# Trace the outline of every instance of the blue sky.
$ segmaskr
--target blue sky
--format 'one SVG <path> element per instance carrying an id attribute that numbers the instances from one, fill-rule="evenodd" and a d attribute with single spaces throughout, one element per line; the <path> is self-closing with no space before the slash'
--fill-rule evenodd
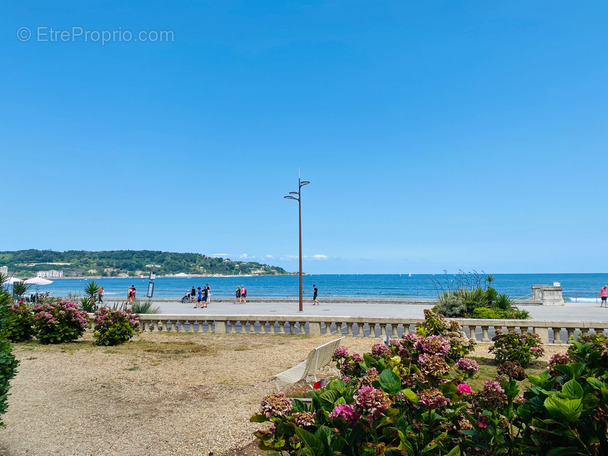
<path id="1" fill-rule="evenodd" d="M 0 225 L 0 251 L 30 248 L 61 250 L 148 249 L 199 253 L 255 260 L 297 270 L 297 203 L 282 197 L 297 188 L 298 170 L 311 184 L 303 189 L 304 271 L 312 273 L 427 273 L 475 269 L 489 272 L 605 272 L 607 240 L 608 39 L 608 4 L 598 1 L 576 4 L 570 1 L 453 2 L 352 1 L 252 2 L 223 0 L 158 2 L 4 1 L 1 14 L 0 131 L 4 221 Z M 173 40 L 134 41 L 140 32 L 170 32 Z M 49 37 L 50 30 L 66 32 L 66 41 Z M 113 31 L 115 40 L 101 44 L 100 34 Z"/>

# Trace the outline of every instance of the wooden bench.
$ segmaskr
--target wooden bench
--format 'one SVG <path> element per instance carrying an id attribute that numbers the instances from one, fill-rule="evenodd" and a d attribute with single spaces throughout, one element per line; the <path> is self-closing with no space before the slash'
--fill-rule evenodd
<path id="1" fill-rule="evenodd" d="M 280 390 L 280 383 L 287 384 L 292 384 L 310 377 L 314 377 L 315 383 L 317 380 L 316 376 L 317 370 L 325 366 L 331 362 L 335 350 L 340 346 L 340 342 L 344 337 L 333 340 L 313 349 L 309 354 L 306 360 L 291 368 L 272 377 L 276 384 L 278 390 Z"/>

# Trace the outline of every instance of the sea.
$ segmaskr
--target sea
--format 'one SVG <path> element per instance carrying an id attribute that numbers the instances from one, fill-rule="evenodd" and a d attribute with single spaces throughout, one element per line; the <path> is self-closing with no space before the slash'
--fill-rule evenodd
<path id="1" fill-rule="evenodd" d="M 303 276 L 303 288 L 304 296 L 311 297 L 313 284 L 318 287 L 320 297 L 342 298 L 433 299 L 444 290 L 456 288 L 459 283 L 475 284 L 478 277 L 472 274 L 461 276 L 441 274 L 320 274 Z M 298 275 L 288 276 L 240 276 L 210 277 L 157 277 L 154 281 L 153 298 L 181 298 L 192 286 L 197 287 L 209 284 L 213 297 L 233 297 L 237 286 L 245 285 L 249 297 L 298 297 Z M 531 297 L 531 286 L 560 284 L 563 288 L 564 297 L 571 301 L 584 302 L 596 302 L 601 287 L 608 283 L 608 273 L 547 273 L 545 274 L 492 274 L 494 280 L 492 284 L 499 293 L 504 293 L 513 299 L 525 299 Z M 150 279 L 146 278 L 55 279 L 52 284 L 38 287 L 39 292 L 49 292 L 51 296 L 66 296 L 70 293 L 84 296 L 84 288 L 90 280 L 94 280 L 104 288 L 106 298 L 113 299 L 126 298 L 128 286 L 134 285 L 138 291 L 137 297 L 141 298 L 147 295 Z M 36 287 L 32 286 L 30 292 L 35 292 Z"/>

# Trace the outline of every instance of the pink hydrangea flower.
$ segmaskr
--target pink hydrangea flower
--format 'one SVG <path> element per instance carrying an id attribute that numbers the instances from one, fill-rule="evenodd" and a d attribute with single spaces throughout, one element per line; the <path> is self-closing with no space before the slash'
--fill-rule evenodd
<path id="1" fill-rule="evenodd" d="M 341 418 L 343 419 L 352 425 L 356 424 L 359 418 L 358 414 L 356 414 L 352 405 L 344 404 L 336 404 L 334 410 L 329 414 L 329 418 Z"/>
<path id="2" fill-rule="evenodd" d="M 458 389 L 461 394 L 471 394 L 472 392 L 471 387 L 467 384 L 464 383 L 457 385 Z"/>

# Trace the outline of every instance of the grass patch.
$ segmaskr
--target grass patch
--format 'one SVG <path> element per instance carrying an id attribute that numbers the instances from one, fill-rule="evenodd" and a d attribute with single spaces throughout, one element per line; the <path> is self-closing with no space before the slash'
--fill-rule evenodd
<path id="1" fill-rule="evenodd" d="M 136 347 L 146 353 L 151 353 L 155 354 L 172 356 L 176 355 L 183 356 L 192 356 L 192 355 L 209 353 L 210 351 L 207 346 L 194 342 L 188 341 L 172 341 L 171 343 L 147 341 L 137 341 L 129 344 Z"/>

